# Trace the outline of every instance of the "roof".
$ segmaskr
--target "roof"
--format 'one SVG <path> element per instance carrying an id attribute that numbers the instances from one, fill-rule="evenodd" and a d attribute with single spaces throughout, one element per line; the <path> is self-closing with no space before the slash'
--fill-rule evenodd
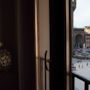
<path id="1" fill-rule="evenodd" d="M 84 31 L 84 28 L 74 28 L 74 30 Z"/>

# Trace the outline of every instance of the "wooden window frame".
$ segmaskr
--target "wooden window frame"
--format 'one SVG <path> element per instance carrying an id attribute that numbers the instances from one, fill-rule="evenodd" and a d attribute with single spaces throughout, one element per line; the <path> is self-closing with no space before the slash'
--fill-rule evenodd
<path id="1" fill-rule="evenodd" d="M 72 45 L 72 22 L 73 24 L 72 17 L 73 19 L 72 14 L 71 8 L 72 10 L 71 4 L 71 0 L 66 0 L 66 56 L 65 60 L 66 58 L 65 64 L 66 62 L 66 81 L 65 85 L 66 83 L 66 88 L 64 89 L 69 90 L 73 90 L 73 89 L 72 85 L 73 87 L 72 78 L 71 67 L 72 53 L 72 47 L 71 49 Z"/>

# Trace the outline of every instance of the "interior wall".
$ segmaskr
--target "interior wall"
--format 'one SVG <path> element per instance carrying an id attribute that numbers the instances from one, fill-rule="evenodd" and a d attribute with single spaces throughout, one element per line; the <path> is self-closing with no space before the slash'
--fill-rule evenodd
<path id="1" fill-rule="evenodd" d="M 49 0 L 39 0 L 39 23 L 40 37 L 40 57 L 44 58 L 45 54 L 46 49 L 48 51 L 47 54 L 47 59 L 50 59 L 50 34 L 49 21 Z M 44 63 L 45 62 L 42 63 L 43 65 L 42 69 L 43 68 L 42 74 L 43 76 L 43 90 L 45 90 L 45 77 L 44 79 L 45 75 L 45 71 L 43 70 L 45 70 Z M 46 80 L 46 84 L 47 82 L 46 87 L 47 87 L 46 90 L 49 90 L 49 73 L 47 70 L 46 75 L 47 79 Z M 47 62 L 48 68 L 49 66 Z"/>
<path id="2" fill-rule="evenodd" d="M 39 20 L 40 24 L 39 22 L 40 32 L 40 56 L 43 57 L 46 49 L 47 51 L 48 49 L 48 53 L 47 58 L 50 58 L 50 35 L 49 31 L 50 33 L 49 26 L 49 1 L 47 0 L 39 0 Z"/>

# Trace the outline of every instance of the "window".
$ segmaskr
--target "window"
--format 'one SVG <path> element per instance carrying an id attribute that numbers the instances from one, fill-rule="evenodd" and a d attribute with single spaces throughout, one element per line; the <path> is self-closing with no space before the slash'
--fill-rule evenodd
<path id="1" fill-rule="evenodd" d="M 90 0 L 71 0 L 73 1 L 69 0 L 66 0 L 66 59 L 67 57 L 66 62 L 67 79 L 67 90 L 70 90 L 70 88 L 73 90 L 90 90 L 89 85 L 90 87 L 90 78 L 89 80 L 90 73 L 89 75 L 90 71 L 90 66 L 89 68 L 90 62 L 90 24 L 89 19 L 90 13 L 89 15 L 90 11 L 89 12 L 87 8 L 89 8 Z M 80 13 L 77 13 L 77 15 L 74 14 L 77 12 L 78 12 L 77 9 L 77 7 Z M 82 80 L 83 84 L 81 86 L 81 82 Z M 79 80 L 80 78 L 80 84 L 79 82 L 78 78 Z M 75 19 L 76 16 L 78 19 Z M 75 28 L 76 29 L 78 30 L 76 32 Z M 82 89 L 79 87 L 83 87 Z M 78 84 L 76 83 L 77 81 L 78 83 Z M 86 23 L 85 21 L 86 19 Z M 76 24 L 76 27 L 75 26 Z"/>

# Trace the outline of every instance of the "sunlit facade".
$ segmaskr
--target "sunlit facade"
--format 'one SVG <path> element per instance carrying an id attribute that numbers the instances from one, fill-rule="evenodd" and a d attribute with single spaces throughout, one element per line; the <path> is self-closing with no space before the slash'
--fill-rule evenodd
<path id="1" fill-rule="evenodd" d="M 85 37 L 85 42 L 86 48 L 90 48 L 90 26 L 86 26 L 84 29 Z"/>

